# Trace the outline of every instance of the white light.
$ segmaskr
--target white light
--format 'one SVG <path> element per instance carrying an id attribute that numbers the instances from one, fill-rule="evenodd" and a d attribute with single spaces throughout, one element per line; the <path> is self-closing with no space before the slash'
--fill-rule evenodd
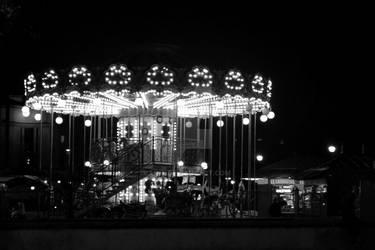
<path id="1" fill-rule="evenodd" d="M 264 115 L 264 114 L 260 116 L 260 121 L 262 122 L 266 122 L 268 120 L 267 115 Z"/>
<path id="2" fill-rule="evenodd" d="M 34 119 L 37 121 L 40 121 L 41 119 L 41 115 L 42 114 L 38 113 L 34 115 Z"/>
<path id="3" fill-rule="evenodd" d="M 44 180 L 43 183 L 47 184 L 48 183 L 47 180 Z"/>
<path id="4" fill-rule="evenodd" d="M 59 99 L 57 105 L 57 107 L 65 107 L 66 103 L 66 101 L 62 99 Z"/>
<path id="5" fill-rule="evenodd" d="M 208 164 L 206 162 L 202 162 L 201 165 L 202 169 L 206 170 L 208 168 Z"/>
<path id="6" fill-rule="evenodd" d="M 216 102 L 216 108 L 219 109 L 223 109 L 224 107 L 224 103 L 220 101 Z"/>
<path id="7" fill-rule="evenodd" d="M 83 164 L 87 167 L 91 167 L 91 162 L 89 161 L 87 161 Z"/>
<path id="8" fill-rule="evenodd" d="M 26 106 L 23 106 L 21 110 L 23 114 L 24 113 L 29 113 L 30 112 L 30 108 Z"/>
<path id="9" fill-rule="evenodd" d="M 38 102 L 33 104 L 33 108 L 36 110 L 40 110 L 42 107 L 42 105 Z"/>
<path id="10" fill-rule="evenodd" d="M 272 111 L 270 111 L 267 115 L 268 119 L 273 119 L 275 117 L 275 113 Z"/>
<path id="11" fill-rule="evenodd" d="M 180 167 L 184 166 L 184 162 L 181 160 L 177 162 L 178 166 Z"/>
<path id="12" fill-rule="evenodd" d="M 234 182 L 236 181 L 232 180 L 229 182 L 233 185 L 236 183 Z"/>
<path id="13" fill-rule="evenodd" d="M 63 123 L 63 118 L 59 116 L 58 117 L 57 116 L 55 120 L 56 124 L 60 124 L 59 125 Z"/>
<path id="14" fill-rule="evenodd" d="M 61 180 L 57 180 L 57 183 L 60 184 L 61 182 Z"/>
<path id="15" fill-rule="evenodd" d="M 31 185 L 30 190 L 35 190 L 35 186 L 32 186 Z"/>
<path id="16" fill-rule="evenodd" d="M 110 164 L 109 160 L 104 160 L 103 163 L 104 165 L 108 166 Z"/>
<path id="17" fill-rule="evenodd" d="M 92 123 L 90 119 L 86 119 L 84 123 L 84 124 L 86 127 L 90 127 Z"/>
<path id="18" fill-rule="evenodd" d="M 245 117 L 244 119 L 243 117 L 243 125 L 248 125 L 250 122 L 249 118 Z"/>
<path id="19" fill-rule="evenodd" d="M 222 120 L 218 120 L 217 123 L 216 123 L 218 127 L 223 127 L 224 125 L 224 121 Z"/>
<path id="20" fill-rule="evenodd" d="M 138 106 L 142 106 L 143 104 L 143 99 L 141 98 L 136 98 L 135 100 L 135 104 Z"/>
<path id="21" fill-rule="evenodd" d="M 259 162 L 263 160 L 263 156 L 259 154 L 256 156 L 257 161 L 259 161 Z"/>
<path id="22" fill-rule="evenodd" d="M 331 144 L 328 148 L 328 150 L 330 153 L 334 153 L 336 151 L 336 147 L 332 145 Z"/>
<path id="23" fill-rule="evenodd" d="M 123 178 L 118 181 L 121 183 L 125 182 L 125 179 Z"/>
<path id="24" fill-rule="evenodd" d="M 192 126 L 192 122 L 191 121 L 187 121 L 186 123 L 186 127 L 189 128 L 193 127 Z"/>
<path id="25" fill-rule="evenodd" d="M 30 116 L 30 112 L 22 112 L 23 117 L 29 117 Z"/>

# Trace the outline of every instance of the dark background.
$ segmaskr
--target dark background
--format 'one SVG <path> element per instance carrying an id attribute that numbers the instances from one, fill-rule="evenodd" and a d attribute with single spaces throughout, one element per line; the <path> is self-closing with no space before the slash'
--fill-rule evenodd
<path id="1" fill-rule="evenodd" d="M 126 62 L 130 66 L 151 65 L 159 58 L 174 66 L 189 66 L 201 64 L 218 69 L 227 69 L 235 67 L 250 73 L 260 72 L 273 80 L 273 97 L 271 103 L 276 115 L 275 119 L 259 126 L 260 147 L 271 159 L 273 150 L 282 148 L 284 154 L 303 153 L 325 153 L 328 143 L 344 144 L 344 152 L 360 153 L 363 142 L 367 153 L 374 152 L 373 132 L 372 87 L 371 63 L 366 60 L 371 58 L 370 49 L 371 23 L 369 11 L 365 7 L 349 6 L 271 6 L 241 5 L 231 2 L 221 6 L 190 2 L 178 4 L 151 4 L 144 2 L 141 6 L 119 5 L 104 1 L 95 4 L 91 2 L 77 4 L 64 1 L 44 1 L 7 1 L 7 5 L 15 9 L 10 17 L 1 16 L 0 25 L 1 94 L 2 99 L 9 94 L 23 94 L 23 79 L 30 71 L 41 72 L 49 68 L 70 68 L 76 64 L 84 64 L 89 67 L 104 66 L 114 62 Z"/>

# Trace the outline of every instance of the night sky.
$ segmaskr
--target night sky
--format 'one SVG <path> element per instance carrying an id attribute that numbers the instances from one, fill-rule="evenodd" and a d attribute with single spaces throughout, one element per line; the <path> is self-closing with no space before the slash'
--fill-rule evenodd
<path id="1" fill-rule="evenodd" d="M 0 47 L 2 65 L 0 78 L 3 89 L 1 95 L 23 94 L 23 79 L 29 71 L 42 72 L 48 68 L 70 68 L 76 64 L 84 64 L 90 67 L 100 66 L 104 67 L 113 62 L 125 62 L 131 66 L 146 66 L 154 64 L 153 48 L 164 48 L 168 64 L 190 67 L 195 64 L 202 64 L 214 69 L 238 68 L 251 73 L 259 72 L 273 79 L 273 97 L 271 103 L 277 117 L 270 122 L 260 125 L 259 135 L 263 140 L 260 145 L 267 154 L 272 154 L 272 149 L 282 148 L 287 154 L 300 153 L 324 153 L 328 143 L 344 144 L 344 152 L 360 153 L 361 144 L 365 142 L 366 150 L 374 152 L 372 110 L 372 93 L 370 87 L 373 81 L 363 58 L 371 57 L 365 47 L 369 44 L 370 22 L 367 13 L 352 6 L 337 6 L 320 8 L 304 7 L 297 11 L 246 6 L 233 5 L 217 8 L 191 3 L 183 8 L 176 5 L 160 6 L 117 6 L 103 1 L 94 7 L 92 2 L 79 6 L 62 1 L 60 5 L 49 6 L 40 2 L 28 1 L 24 3 L 8 1 L 20 7 L 13 18 L 0 21 L 1 26 Z M 145 59 L 149 52 L 151 59 Z"/>

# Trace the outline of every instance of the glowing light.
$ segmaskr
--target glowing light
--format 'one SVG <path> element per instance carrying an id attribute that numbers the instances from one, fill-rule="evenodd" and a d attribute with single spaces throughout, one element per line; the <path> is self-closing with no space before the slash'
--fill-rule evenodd
<path id="1" fill-rule="evenodd" d="M 31 190 L 33 190 L 31 191 L 35 190 L 35 186 L 31 186 L 30 189 Z"/>
<path id="2" fill-rule="evenodd" d="M 258 94 L 262 94 L 264 91 L 264 86 L 265 84 L 263 80 L 263 77 L 257 74 L 256 76 L 255 74 L 253 81 L 252 79 L 252 83 L 251 87 L 253 92 Z M 270 89 L 269 91 L 271 91 Z"/>
<path id="3" fill-rule="evenodd" d="M 35 74 L 31 74 L 26 77 L 28 78 L 24 80 L 25 96 L 26 96 L 35 91 L 36 89 L 36 79 L 34 75 Z"/>
<path id="4" fill-rule="evenodd" d="M 198 87 L 209 87 L 212 85 L 213 81 L 213 76 L 207 68 L 195 66 L 192 69 L 187 75 L 188 76 L 187 79 L 191 86 Z"/>
<path id="5" fill-rule="evenodd" d="M 220 101 L 219 101 L 215 103 L 217 109 L 224 109 L 224 105 L 225 107 L 224 102 Z"/>
<path id="6" fill-rule="evenodd" d="M 103 163 L 106 167 L 107 166 L 110 164 L 110 161 L 108 160 L 104 160 Z"/>
<path id="7" fill-rule="evenodd" d="M 91 81 L 91 73 L 86 67 L 82 66 L 78 67 L 79 66 L 74 66 L 76 67 L 73 67 L 69 74 L 69 82 L 71 86 L 77 86 L 88 85 Z"/>
<path id="8" fill-rule="evenodd" d="M 268 119 L 273 119 L 275 117 L 275 113 L 272 111 L 270 111 L 267 115 Z"/>
<path id="9" fill-rule="evenodd" d="M 29 117 L 30 115 L 30 108 L 26 106 L 23 106 L 21 109 L 21 110 L 23 117 Z"/>
<path id="10" fill-rule="evenodd" d="M 87 161 L 83 164 L 87 167 L 91 167 L 92 165 L 90 161 Z"/>
<path id="11" fill-rule="evenodd" d="M 118 181 L 121 183 L 125 182 L 125 179 L 123 178 Z"/>
<path id="12" fill-rule="evenodd" d="M 105 73 L 105 81 L 110 85 L 127 85 L 132 79 L 132 72 L 128 69 L 126 65 L 120 64 L 118 65 L 112 65 L 109 67 Z"/>
<path id="13" fill-rule="evenodd" d="M 143 99 L 141 98 L 136 98 L 135 100 L 135 104 L 138 106 L 143 106 Z"/>
<path id="14" fill-rule="evenodd" d="M 23 106 L 21 109 L 22 113 L 29 113 L 30 112 L 30 108 L 26 106 Z"/>
<path id="15" fill-rule="evenodd" d="M 262 160 L 263 162 L 263 155 L 258 154 L 256 157 L 257 161 L 261 162 Z"/>
<path id="16" fill-rule="evenodd" d="M 57 103 L 57 107 L 62 108 L 64 108 L 66 104 L 66 100 L 60 99 L 59 99 Z"/>
<path id="17" fill-rule="evenodd" d="M 152 85 L 165 85 L 167 86 L 171 84 L 174 80 L 174 73 L 168 68 L 164 66 L 154 65 L 146 72 L 146 81 Z"/>
<path id="18" fill-rule="evenodd" d="M 186 127 L 189 128 L 193 127 L 192 126 L 192 122 L 191 121 L 187 121 L 186 123 Z"/>
<path id="19" fill-rule="evenodd" d="M 244 118 L 243 119 L 243 125 L 249 125 L 250 121 L 250 119 L 246 117 Z"/>
<path id="20" fill-rule="evenodd" d="M 223 127 L 224 125 L 224 121 L 222 120 L 218 120 L 216 124 L 218 127 Z"/>
<path id="21" fill-rule="evenodd" d="M 184 162 L 181 160 L 177 162 L 177 165 L 180 167 L 184 166 Z"/>
<path id="22" fill-rule="evenodd" d="M 260 121 L 262 122 L 266 122 L 268 120 L 267 115 L 264 115 L 264 114 L 260 116 Z"/>
<path id="23" fill-rule="evenodd" d="M 34 119 L 37 121 L 40 121 L 41 119 L 41 115 L 42 114 L 38 113 L 34 115 Z"/>
<path id="24" fill-rule="evenodd" d="M 224 79 L 224 83 L 227 88 L 231 90 L 236 90 L 238 91 L 243 89 L 244 85 L 244 78 L 241 73 L 240 71 L 235 70 L 231 70 L 225 75 Z"/>
<path id="25" fill-rule="evenodd" d="M 61 184 L 61 180 L 57 180 L 57 183 L 60 184 Z"/>
<path id="26" fill-rule="evenodd" d="M 44 89 L 46 89 L 55 88 L 58 84 L 58 75 L 56 74 L 54 70 L 49 70 L 49 71 L 44 73 L 42 79 L 42 85 Z"/>
<path id="27" fill-rule="evenodd" d="M 39 102 L 37 102 L 32 105 L 33 109 L 37 110 L 41 110 L 42 106 Z"/>
<path id="28" fill-rule="evenodd" d="M 58 118 L 57 116 L 55 120 L 56 124 L 58 124 L 59 125 L 63 123 L 63 118 L 60 116 L 58 116 Z"/>
<path id="29" fill-rule="evenodd" d="M 235 184 L 235 180 L 231 180 L 230 182 L 233 186 Z"/>
<path id="30" fill-rule="evenodd" d="M 208 168 L 208 164 L 206 162 L 202 162 L 201 165 L 202 169 L 206 170 Z"/>
<path id="31" fill-rule="evenodd" d="M 91 119 L 87 119 L 84 121 L 84 125 L 87 127 L 89 127 L 93 124 L 92 123 Z"/>
<path id="32" fill-rule="evenodd" d="M 334 153 L 336 151 L 336 147 L 332 145 L 331 144 L 328 148 L 328 150 L 330 153 Z"/>

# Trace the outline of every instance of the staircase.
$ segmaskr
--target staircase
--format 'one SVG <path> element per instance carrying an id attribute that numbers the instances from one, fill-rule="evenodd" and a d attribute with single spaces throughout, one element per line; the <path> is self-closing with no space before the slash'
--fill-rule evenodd
<path id="1" fill-rule="evenodd" d="M 111 160 L 111 164 L 105 165 L 100 162 L 96 162 L 92 167 L 92 170 L 89 175 L 89 181 L 88 185 L 90 189 L 98 194 L 98 198 L 103 202 L 105 202 L 109 199 L 123 190 L 156 171 L 164 171 L 172 169 L 172 156 L 171 158 L 172 147 L 171 143 L 161 139 L 154 139 L 145 142 L 139 142 L 127 145 L 122 149 L 118 151 L 115 157 Z M 93 188 L 95 178 L 100 185 Z M 102 157 L 98 157 L 97 158 L 102 159 Z"/>

